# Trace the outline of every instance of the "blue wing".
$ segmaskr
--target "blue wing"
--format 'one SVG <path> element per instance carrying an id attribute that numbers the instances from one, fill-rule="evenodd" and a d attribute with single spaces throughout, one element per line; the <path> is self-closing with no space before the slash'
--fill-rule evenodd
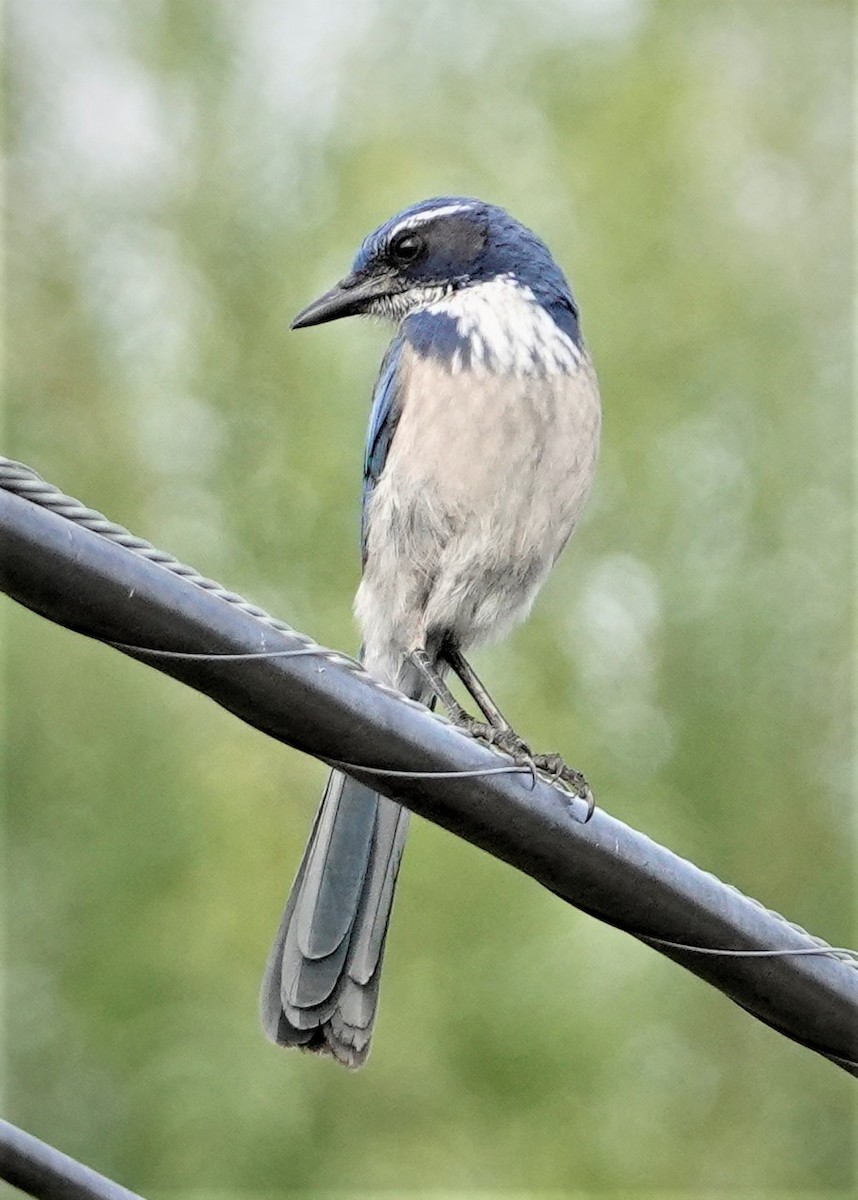
<path id="1" fill-rule="evenodd" d="M 401 399 L 397 377 L 403 345 L 402 339 L 397 337 L 391 344 L 383 360 L 374 392 L 365 451 L 361 522 L 361 544 L 362 562 L 365 566 L 369 502 L 376 484 L 383 470 L 401 411 Z"/>

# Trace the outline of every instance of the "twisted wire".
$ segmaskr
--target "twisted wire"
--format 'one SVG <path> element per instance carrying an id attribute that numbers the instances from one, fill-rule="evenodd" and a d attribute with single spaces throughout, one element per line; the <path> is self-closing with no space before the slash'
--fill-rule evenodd
<path id="1" fill-rule="evenodd" d="M 49 483 L 33 469 L 15 460 L 0 456 L 0 487 L 47 509 L 115 543 L 202 588 L 270 627 L 287 634 L 301 643 L 305 653 L 317 653 L 333 664 L 358 674 L 373 685 L 416 707 L 423 707 L 394 689 L 381 684 L 366 672 L 358 661 L 340 652 L 327 649 L 243 597 L 212 580 L 92 509 Z M 836 948 L 730 884 L 726 884 L 707 871 L 707 876 L 813 943 L 820 953 L 846 963 L 858 971 L 858 952 L 842 947 Z M 691 946 L 641 934 L 643 940 L 689 951 L 744 956 L 746 951 Z M 809 953 L 801 950 L 772 950 L 755 953 L 759 957 Z M 497 770 L 520 771 L 519 767 L 509 766 L 476 773 L 493 773 Z M 407 776 L 412 772 L 382 771 L 376 773 Z M 242 656 L 212 654 L 205 657 L 228 659 Z M 146 647 L 123 647 L 143 653 L 148 652 Z M 455 777 L 470 776 L 476 772 L 456 772 Z M 434 718 L 448 724 L 441 714 L 431 713 Z M 454 773 L 442 772 L 437 777 L 453 777 Z M 273 651 L 269 655 L 275 658 L 285 652 Z M 263 650 L 252 657 L 270 656 Z M 373 768 L 361 765 L 360 769 L 372 772 Z"/>
<path id="2" fill-rule="evenodd" d="M 394 689 L 388 688 L 369 675 L 358 661 L 340 652 L 328 649 L 252 602 L 204 575 L 115 522 L 49 483 L 33 469 L 21 462 L 0 456 L 0 487 L 53 512 L 115 543 L 200 587 L 247 614 L 298 641 L 311 653 L 317 653 L 332 663 L 350 670 L 368 680 L 383 691 L 399 695 Z M 145 647 L 128 647 L 143 653 L 147 652 Z M 403 697 L 412 705 L 420 707 L 407 697 Z M 440 714 L 434 714 L 438 720 L 445 720 Z"/>

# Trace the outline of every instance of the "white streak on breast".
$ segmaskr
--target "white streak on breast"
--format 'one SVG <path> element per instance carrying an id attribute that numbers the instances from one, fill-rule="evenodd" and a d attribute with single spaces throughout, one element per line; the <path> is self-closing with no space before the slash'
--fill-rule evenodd
<path id="1" fill-rule="evenodd" d="M 424 311 L 455 319 L 459 335 L 470 343 L 471 369 L 521 376 L 537 374 L 572 373 L 579 367 L 582 355 L 572 338 L 561 329 L 538 301 L 531 289 L 507 275 L 460 289 L 429 304 Z"/>

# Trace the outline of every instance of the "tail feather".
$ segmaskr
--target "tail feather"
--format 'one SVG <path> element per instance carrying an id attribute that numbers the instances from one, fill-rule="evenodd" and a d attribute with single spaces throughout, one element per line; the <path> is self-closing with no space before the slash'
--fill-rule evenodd
<path id="1" fill-rule="evenodd" d="M 358 983 L 367 984 L 379 969 L 400 862 L 408 829 L 410 814 L 408 810 L 380 796 L 372 857 L 366 879 L 360 920 L 354 933 L 349 961 L 349 973 Z"/>
<path id="2" fill-rule="evenodd" d="M 408 821 L 407 810 L 335 771 L 331 776 L 266 965 L 260 1000 L 261 1021 L 269 1039 L 283 1046 L 296 1046 L 328 1054 L 350 1067 L 360 1067 L 368 1054 L 376 1010 L 384 943 Z"/>
<path id="3" fill-rule="evenodd" d="M 335 1059 L 354 1069 L 364 1064 L 369 1052 L 378 998 L 380 974 L 376 974 L 368 986 L 360 987 L 350 980 L 344 988 L 340 1004 L 331 1016 L 326 1035 L 326 1048 L 330 1047 Z"/>
<path id="4" fill-rule="evenodd" d="M 359 903 L 369 860 L 369 850 L 374 828 L 377 799 L 376 793 L 334 771 L 329 778 L 321 804 L 319 820 L 306 852 L 307 867 L 296 908 L 296 923 L 298 943 L 302 954 L 311 959 L 321 959 L 334 952 L 347 935 Z"/>

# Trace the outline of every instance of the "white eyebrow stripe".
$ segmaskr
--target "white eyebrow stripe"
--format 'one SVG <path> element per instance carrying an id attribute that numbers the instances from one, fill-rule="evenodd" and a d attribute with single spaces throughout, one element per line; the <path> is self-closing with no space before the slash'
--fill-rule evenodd
<path id="1" fill-rule="evenodd" d="M 402 231 L 415 228 L 429 221 L 442 216 L 452 215 L 458 212 L 470 211 L 474 206 L 470 204 L 458 203 L 438 207 L 411 215 L 400 222 L 390 230 L 388 237 L 391 238 Z"/>

